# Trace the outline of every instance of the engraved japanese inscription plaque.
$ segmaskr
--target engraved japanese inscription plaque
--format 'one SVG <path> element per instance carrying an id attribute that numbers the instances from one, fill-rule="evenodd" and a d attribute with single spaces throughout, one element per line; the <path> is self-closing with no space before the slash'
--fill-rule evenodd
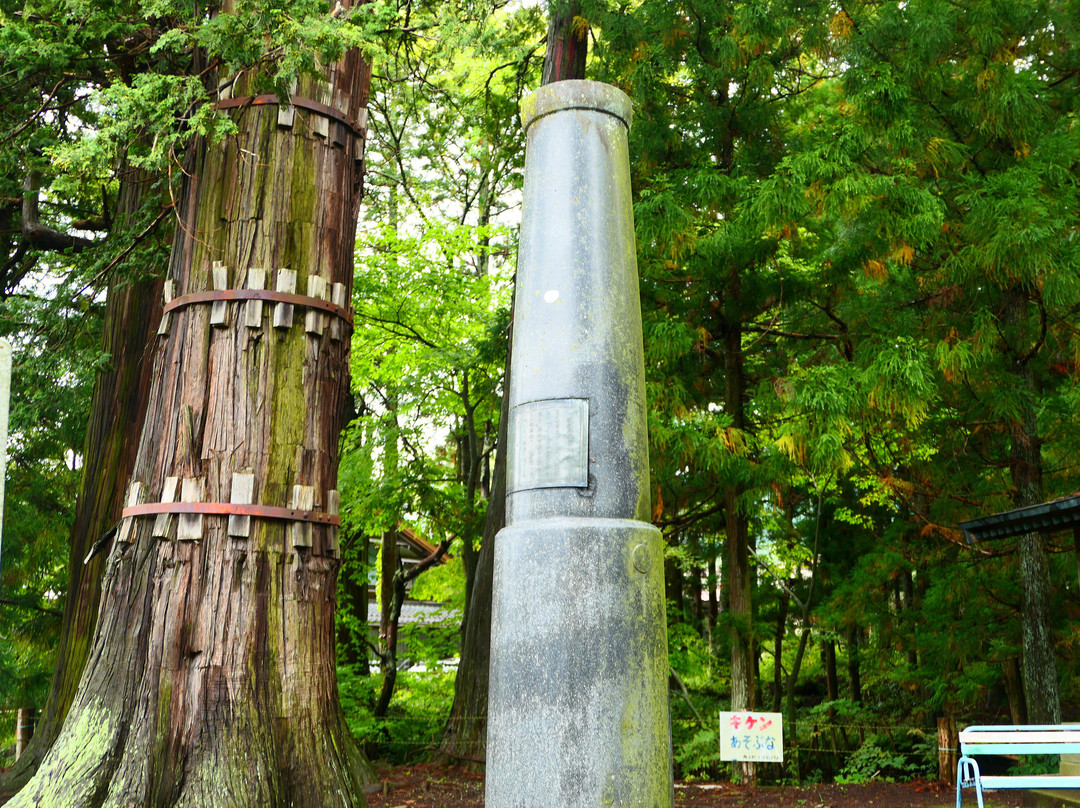
<path id="1" fill-rule="evenodd" d="M 508 492 L 540 488 L 563 487 L 588 487 L 588 437 L 589 399 L 565 398 L 534 401 L 521 404 L 511 409 L 509 433 L 512 437 L 509 447 L 507 471 Z"/>

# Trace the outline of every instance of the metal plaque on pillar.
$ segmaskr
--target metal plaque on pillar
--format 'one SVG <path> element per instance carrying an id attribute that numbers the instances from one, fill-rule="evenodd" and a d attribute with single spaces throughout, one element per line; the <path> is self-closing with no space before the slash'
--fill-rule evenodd
<path id="1" fill-rule="evenodd" d="M 588 431 L 589 403 L 587 399 L 567 398 L 535 401 L 519 405 L 510 410 L 509 441 L 507 468 L 507 492 L 552 487 L 588 487 Z"/>

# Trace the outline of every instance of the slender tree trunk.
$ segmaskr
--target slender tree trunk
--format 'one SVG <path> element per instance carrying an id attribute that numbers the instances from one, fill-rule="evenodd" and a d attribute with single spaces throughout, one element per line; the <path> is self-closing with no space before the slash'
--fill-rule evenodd
<path id="1" fill-rule="evenodd" d="M 714 639 L 719 611 L 718 601 L 719 591 L 719 582 L 717 573 L 716 558 L 711 556 L 708 563 L 708 573 L 707 584 L 709 600 L 708 605 L 708 643 L 710 651 L 714 650 Z"/>
<path id="2" fill-rule="evenodd" d="M 83 808 L 105 805 L 202 806 L 361 806 L 364 763 L 341 714 L 335 675 L 333 617 L 338 567 L 333 529 L 325 525 L 250 516 L 247 536 L 222 515 L 178 516 L 168 520 L 146 515 L 125 519 L 106 564 L 98 624 L 83 676 L 63 729 L 33 780 L 14 799 L 13 806 L 59 805 Z M 309 332 L 303 308 L 286 324 L 284 303 L 267 304 L 254 327 L 245 325 L 249 304 L 228 304 L 225 327 L 211 327 L 209 305 L 193 305 L 171 312 L 168 334 L 156 343 L 152 389 L 132 479 L 142 484 L 148 502 L 160 502 L 168 477 L 183 478 L 191 501 L 229 503 L 240 475 L 252 475 L 253 503 L 320 512 L 334 507 L 342 395 L 348 389 L 347 338 L 334 340 L 332 323 L 321 336 Z M 276 105 L 257 105 L 234 111 L 238 131 L 217 149 L 194 143 L 169 271 L 180 296 L 212 288 L 212 262 L 222 261 L 230 289 L 250 283 L 249 269 L 268 269 L 270 287 L 286 267 L 296 272 L 299 293 L 314 274 L 349 291 L 359 187 L 360 142 L 338 122 L 329 119 L 327 136 L 319 136 L 320 121 L 293 107 L 299 126 L 279 127 Z M 331 104 L 353 118 L 366 102 L 369 68 L 355 51 L 329 70 Z M 247 75 L 234 85 L 237 97 L 255 91 Z M 296 94 L 317 96 L 314 82 L 303 80 Z"/>
<path id="3" fill-rule="evenodd" d="M 694 567 L 690 571 L 690 576 L 689 581 L 693 615 L 699 626 L 704 626 L 704 613 L 702 599 L 701 569 Z"/>
<path id="4" fill-rule="evenodd" d="M 810 575 L 805 599 L 802 603 L 800 619 L 802 630 L 799 637 L 799 642 L 787 683 L 786 701 L 787 709 L 787 720 L 792 729 L 792 738 L 796 737 L 795 691 L 806 649 L 811 633 L 810 616 L 814 595 L 814 588 L 818 572 L 820 546 L 824 516 L 823 511 L 823 492 L 819 490 L 816 507 L 815 533 Z"/>
<path id="5" fill-rule="evenodd" d="M 496 460 L 493 478 L 493 492 L 485 523 L 469 605 L 468 617 L 463 626 L 460 661 L 455 679 L 454 701 L 440 742 L 440 752 L 453 759 L 481 763 L 485 761 L 488 687 L 488 667 L 490 651 L 491 601 L 495 536 L 505 523 L 505 456 L 500 447 Z M 498 447 L 505 446 L 505 425 L 508 419 L 504 413 L 500 423 Z"/>
<path id="6" fill-rule="evenodd" d="M 455 679 L 454 699 L 440 744 L 440 752 L 450 758 L 478 763 L 485 762 L 489 672 L 491 615 L 495 536 L 505 526 L 506 516 L 505 500 L 506 472 L 505 446 L 509 419 L 508 399 L 512 339 L 508 336 L 499 424 L 496 440 L 496 456 L 493 474 L 491 499 L 489 503 L 466 618 L 463 623 L 460 660 Z M 512 302 L 511 323 L 514 311 Z"/>
<path id="7" fill-rule="evenodd" d="M 786 632 L 786 623 L 790 600 L 790 594 L 786 588 L 781 591 L 780 596 L 773 651 L 774 659 L 774 667 L 772 687 L 773 712 L 780 712 L 783 698 L 783 667 L 782 663 L 783 643 Z M 790 586 L 794 582 L 788 582 Z"/>
<path id="8" fill-rule="evenodd" d="M 370 539 L 365 535 L 359 541 L 360 547 L 358 554 L 362 561 L 354 567 L 347 564 L 340 574 L 342 600 L 338 605 L 337 636 L 337 644 L 341 657 L 346 664 L 360 669 L 361 675 L 366 676 L 370 674 L 366 642 L 369 636 L 368 627 L 368 607 L 367 562 Z M 351 620 L 342 619 L 343 614 L 351 614 Z"/>
<path id="9" fill-rule="evenodd" d="M 1033 532 L 1022 535 L 1019 542 L 1020 572 L 1024 595 L 1022 622 L 1023 646 L 1023 675 L 1028 717 L 1035 724 L 1057 724 L 1061 722 L 1061 705 L 1052 627 L 1050 578 L 1042 533 Z M 1011 370 L 1016 382 L 1015 394 L 1020 401 L 1020 417 L 1010 423 L 1010 474 L 1013 485 L 1013 503 L 1016 508 L 1041 504 L 1043 497 L 1041 444 L 1035 403 L 1037 395 L 1029 364 L 1025 361 L 1015 360 Z M 1005 320 L 1018 328 L 1022 338 L 1024 334 L 1021 291 L 1013 289 L 1005 311 Z"/>
<path id="10" fill-rule="evenodd" d="M 1061 722 L 1060 696 L 1051 625 L 1049 574 L 1042 534 L 1029 533 L 1022 536 L 1020 542 L 1021 566 L 1021 578 L 1024 584 L 1023 656 L 1024 690 L 1029 720 L 1037 724 L 1057 724 Z"/>
<path id="11" fill-rule="evenodd" d="M 462 557 L 465 574 L 465 611 L 463 615 L 463 625 L 468 622 L 468 615 L 478 562 L 478 552 L 474 545 L 475 532 L 480 532 L 482 541 L 482 526 L 476 525 L 476 502 L 480 487 L 482 474 L 483 446 L 479 432 L 476 427 L 475 412 L 478 402 L 473 402 L 469 380 L 469 373 L 466 369 L 462 374 L 461 396 L 464 412 L 463 419 L 464 435 L 459 444 L 459 460 L 465 499 L 465 515 L 462 539 Z"/>
<path id="12" fill-rule="evenodd" d="M 369 617 L 370 611 L 370 601 L 369 574 L 372 537 L 365 534 L 362 539 L 362 543 L 360 551 L 363 561 L 361 566 L 362 576 L 356 595 L 352 602 L 359 625 L 360 636 L 353 639 L 359 647 L 358 652 L 358 660 L 361 676 L 370 676 L 370 658 L 367 644 L 370 639 Z"/>
<path id="13" fill-rule="evenodd" d="M 826 681 L 827 697 L 829 701 L 835 701 L 839 698 L 838 677 L 836 662 L 836 646 L 834 641 L 830 640 L 826 640 L 822 644 L 823 665 L 826 673 Z"/>
<path id="14" fill-rule="evenodd" d="M 729 483 L 724 489 L 727 549 L 728 608 L 731 619 L 730 645 L 731 651 L 731 711 L 753 710 L 756 687 L 755 668 L 755 644 L 753 620 L 749 522 L 739 503 L 739 499 L 746 489 L 742 483 Z M 746 424 L 743 402 L 745 391 L 745 380 L 742 367 L 741 330 L 738 325 L 729 325 L 724 329 L 725 395 L 725 406 L 735 429 L 744 429 Z M 754 782 L 754 768 L 752 763 L 735 764 L 744 780 Z"/>
<path id="15" fill-rule="evenodd" d="M 133 468 L 137 443 L 130 437 L 141 432 L 151 380 L 151 363 L 146 359 L 161 313 L 162 276 L 111 284 L 107 293 L 101 351 L 110 357 L 108 367 L 96 378 L 83 450 L 84 468 L 69 545 L 68 584 L 63 621 L 51 686 L 32 741 L 17 763 L 0 778 L 0 804 L 20 789 L 35 772 L 60 731 L 83 672 L 98 613 L 102 577 L 108 546 L 84 564 L 92 547 L 119 520 L 125 485 Z M 115 214 L 117 222 L 127 226 L 146 199 L 154 178 L 130 168 L 123 170 Z"/>
<path id="16" fill-rule="evenodd" d="M 794 732 L 796 714 L 795 709 L 795 692 L 802 663 L 811 632 L 810 626 L 807 617 L 809 602 L 808 600 L 807 607 L 803 609 L 802 628 L 800 635 L 795 658 L 793 662 L 791 671 L 787 679 L 786 694 L 786 711 L 788 716 L 787 720 Z"/>
<path id="17" fill-rule="evenodd" d="M 1010 717 L 1013 724 L 1020 725 L 1028 723 L 1027 707 L 1024 692 L 1020 661 L 1018 657 L 1010 657 L 1003 662 L 1003 670 L 1010 713 Z"/>
<path id="18" fill-rule="evenodd" d="M 552 5 L 547 36 L 547 50 L 543 67 L 541 84 L 545 85 L 553 82 L 570 79 L 584 79 L 589 27 L 581 16 L 582 11 L 580 0 L 555 0 Z"/>
<path id="19" fill-rule="evenodd" d="M 385 653 L 388 647 L 388 640 L 393 617 L 392 612 L 394 596 L 394 577 L 398 568 L 398 554 L 397 541 L 398 533 L 396 528 L 383 531 L 381 542 L 379 590 L 380 612 L 379 639 L 380 649 Z"/>
<path id="20" fill-rule="evenodd" d="M 907 654 L 907 661 L 913 671 L 918 668 L 918 653 L 913 624 L 918 618 L 916 611 L 914 576 L 914 572 L 905 570 L 902 574 L 904 593 L 905 641 L 909 643 Z"/>
<path id="21" fill-rule="evenodd" d="M 385 654 L 389 651 L 391 626 L 396 630 L 396 620 L 393 616 L 393 603 L 395 595 L 395 576 L 399 568 L 399 552 L 397 547 L 399 524 L 399 515 L 394 514 L 389 528 L 383 531 L 381 538 L 381 549 L 379 583 L 380 615 L 379 638 L 381 650 Z M 383 466 L 384 476 L 389 478 L 397 473 L 399 460 L 397 407 L 397 396 L 392 391 L 387 398 L 388 413 L 390 425 L 383 451 Z M 388 672 L 385 655 L 382 667 L 385 676 Z M 392 211 L 391 221 L 397 221 Z"/>
<path id="22" fill-rule="evenodd" d="M 959 742 L 955 717 L 950 715 L 938 719 L 939 777 L 939 781 L 949 785 L 954 785 L 957 772 Z"/>
<path id="23" fill-rule="evenodd" d="M 406 582 L 404 570 L 400 566 L 392 574 L 390 580 L 391 599 L 387 616 L 387 626 L 383 641 L 383 679 L 379 697 L 373 712 L 375 718 L 385 718 L 396 685 L 398 632 L 400 614 L 406 595 Z"/>
<path id="24" fill-rule="evenodd" d="M 452 541 L 448 539 L 441 543 L 433 554 L 406 571 L 400 563 L 393 576 L 393 597 L 390 614 L 390 622 L 386 639 L 386 648 L 383 665 L 384 675 L 381 691 L 374 710 L 374 717 L 381 718 L 386 716 L 395 689 L 397 670 L 397 656 L 399 620 L 409 585 L 423 572 L 440 562 Z"/>
<path id="25" fill-rule="evenodd" d="M 32 707 L 23 707 L 16 710 L 15 756 L 16 762 L 25 755 L 26 750 L 34 735 L 37 717 L 36 709 Z"/>
<path id="26" fill-rule="evenodd" d="M 861 672 L 860 645 L 861 629 L 856 626 L 849 626 L 847 632 L 848 659 L 847 663 L 850 697 L 852 701 L 858 704 L 862 704 L 861 685 Z"/>

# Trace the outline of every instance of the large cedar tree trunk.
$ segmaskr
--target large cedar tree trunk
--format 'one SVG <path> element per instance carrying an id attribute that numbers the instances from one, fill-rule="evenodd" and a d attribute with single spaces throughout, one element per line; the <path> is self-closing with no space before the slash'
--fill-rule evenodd
<path id="1" fill-rule="evenodd" d="M 248 538 L 229 537 L 226 516 L 207 515 L 195 540 L 179 540 L 177 516 L 164 539 L 153 537 L 156 516 L 133 518 L 117 538 L 106 563 L 98 624 L 85 670 L 64 727 L 33 780 L 14 799 L 13 806 L 362 806 L 363 760 L 350 735 L 339 705 L 335 675 L 333 618 L 338 561 L 331 527 L 315 524 L 310 547 L 295 547 L 294 523 L 253 517 Z M 171 313 L 169 331 L 155 346 L 153 384 L 132 479 L 144 484 L 147 502 L 159 502 L 167 477 L 202 479 L 207 502 L 230 502 L 234 473 L 252 473 L 255 504 L 289 507 L 293 485 L 314 487 L 313 510 L 325 511 L 336 482 L 342 398 L 348 389 L 347 340 L 307 334 L 304 309 L 295 309 L 291 328 L 273 327 L 275 304 L 265 303 L 258 328 L 244 325 L 248 304 L 231 303 L 225 327 L 210 327 L 210 305 L 192 305 Z M 278 105 L 267 104 L 234 110 L 239 131 L 218 147 L 193 146 L 170 267 L 179 296 L 212 288 L 212 262 L 227 266 L 229 288 L 243 287 L 250 268 L 266 268 L 270 288 L 282 267 L 297 271 L 297 292 L 305 292 L 309 274 L 351 287 L 353 245 L 359 198 L 361 142 L 334 120 L 320 137 L 320 117 L 295 106 L 292 127 L 278 126 Z M 330 104 L 354 120 L 366 102 L 370 69 L 354 51 L 329 70 Z M 252 94 L 252 81 L 241 76 L 232 95 Z M 313 81 L 303 80 L 296 94 L 319 97 Z"/>
<path id="2" fill-rule="evenodd" d="M 92 547 L 119 520 L 125 485 L 133 469 L 137 445 L 129 436 L 141 432 L 150 384 L 151 363 L 145 360 L 160 318 L 162 278 L 156 277 L 110 283 L 107 294 L 101 351 L 109 356 L 107 369 L 99 373 L 95 382 L 83 450 L 84 468 L 71 535 L 67 595 L 51 688 L 30 745 L 13 767 L 0 778 L 0 803 L 14 794 L 31 778 L 60 731 L 82 675 L 98 613 L 102 572 L 107 555 L 102 552 L 83 564 Z M 126 225 L 145 201 L 154 178 L 135 168 L 123 169 L 115 216 L 120 225 Z"/>

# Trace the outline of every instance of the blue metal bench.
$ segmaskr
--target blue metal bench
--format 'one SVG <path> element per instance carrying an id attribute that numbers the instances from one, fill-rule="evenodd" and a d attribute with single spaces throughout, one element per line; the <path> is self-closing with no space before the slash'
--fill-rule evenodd
<path id="1" fill-rule="evenodd" d="M 961 808 L 962 789 L 974 787 L 979 808 L 984 808 L 983 790 L 1010 789 L 1067 789 L 1080 788 L 1080 776 L 1068 775 L 982 775 L 974 755 L 1058 754 L 1080 752 L 1080 727 L 1055 725 L 1018 725 L 1014 726 L 971 726 L 959 732 L 961 756 L 957 771 L 957 808 Z"/>

